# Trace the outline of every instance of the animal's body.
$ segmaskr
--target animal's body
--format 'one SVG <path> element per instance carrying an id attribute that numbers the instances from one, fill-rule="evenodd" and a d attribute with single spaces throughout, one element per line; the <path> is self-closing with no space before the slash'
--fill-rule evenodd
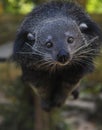
<path id="1" fill-rule="evenodd" d="M 101 36 L 101 32 L 99 28 L 84 11 L 81 7 L 73 3 L 64 1 L 58 1 L 56 2 L 51 2 L 41 5 L 36 8 L 26 17 L 21 26 L 18 32 L 14 47 L 14 56 L 16 61 L 21 65 L 23 73 L 23 77 L 25 81 L 29 82 L 33 86 L 35 87 L 42 100 L 42 104 L 43 108 L 47 110 L 52 108 L 63 104 L 68 95 L 72 93 L 77 96 L 76 86 L 82 77 L 94 70 L 93 60 L 98 53 L 101 45 L 102 40 Z"/>

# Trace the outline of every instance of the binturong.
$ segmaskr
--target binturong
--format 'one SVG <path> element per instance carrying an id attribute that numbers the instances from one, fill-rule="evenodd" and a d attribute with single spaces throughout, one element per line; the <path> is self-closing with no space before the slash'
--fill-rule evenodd
<path id="1" fill-rule="evenodd" d="M 82 78 L 87 74 L 94 71 L 94 65 L 93 60 L 99 53 L 100 48 L 102 43 L 102 32 L 98 26 L 90 17 L 80 6 L 73 2 L 63 1 L 54 1 L 45 3 L 37 7 L 29 14 L 27 16 L 22 23 L 18 31 L 14 46 L 14 58 L 20 65 L 22 69 L 23 75 L 23 79 L 27 82 L 31 84 L 41 99 L 41 105 L 44 110 L 49 111 L 56 107 L 59 107 L 63 105 L 66 99 L 69 95 L 73 94 L 74 98 L 77 98 L 78 94 L 77 90 L 77 85 Z"/>

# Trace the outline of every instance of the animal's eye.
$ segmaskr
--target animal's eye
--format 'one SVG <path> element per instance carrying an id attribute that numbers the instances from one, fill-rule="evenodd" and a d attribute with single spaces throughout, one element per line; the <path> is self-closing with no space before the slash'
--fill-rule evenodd
<path id="1" fill-rule="evenodd" d="M 73 37 L 69 37 L 67 40 L 68 43 L 71 44 L 74 42 L 74 38 Z"/>
<path id="2" fill-rule="evenodd" d="M 53 47 L 53 43 L 51 42 L 47 42 L 46 45 L 47 48 L 49 48 Z"/>

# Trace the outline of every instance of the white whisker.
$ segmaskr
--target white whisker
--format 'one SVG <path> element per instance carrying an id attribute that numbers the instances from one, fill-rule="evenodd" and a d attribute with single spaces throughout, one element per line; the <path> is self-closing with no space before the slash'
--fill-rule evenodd
<path id="1" fill-rule="evenodd" d="M 95 37 L 86 43 L 85 41 L 85 44 L 82 46 L 81 46 L 78 48 L 73 52 L 70 54 L 74 54 L 83 49 L 86 48 L 92 43 L 100 37 L 97 36 Z"/>

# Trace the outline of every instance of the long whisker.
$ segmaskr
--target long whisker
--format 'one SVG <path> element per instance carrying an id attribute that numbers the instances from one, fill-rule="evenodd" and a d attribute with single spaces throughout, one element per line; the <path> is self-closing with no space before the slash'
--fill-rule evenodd
<path id="1" fill-rule="evenodd" d="M 57 66 L 55 62 L 51 67 L 50 71 L 51 73 L 56 71 L 56 66 Z"/>
<path id="2" fill-rule="evenodd" d="M 74 54 L 81 50 L 82 49 L 86 48 L 92 43 L 100 37 L 97 36 L 95 37 L 89 41 L 87 42 L 89 43 L 84 42 L 86 43 L 82 46 L 81 46 L 78 48 L 73 52 L 71 53 Z"/>
<path id="3" fill-rule="evenodd" d="M 84 68 L 86 68 L 85 64 L 89 66 L 92 64 L 91 61 L 89 61 L 81 59 L 82 60 L 78 59 L 74 59 L 73 61 L 73 65 L 77 65 L 76 64 L 83 67 Z M 92 68 L 88 67 L 88 70 L 92 71 Z"/>
<path id="4" fill-rule="evenodd" d="M 78 54 L 77 52 L 75 56 L 83 56 L 81 55 L 88 56 L 100 56 L 102 54 L 96 53 L 98 52 L 94 49 L 85 49 L 87 50 L 83 49 L 85 50 L 79 52 Z"/>
<path id="5" fill-rule="evenodd" d="M 33 51 L 36 51 L 40 53 L 44 53 L 40 51 L 36 48 L 36 46 L 33 47 L 29 44 L 30 43 L 25 42 L 26 45 L 30 47 Z M 37 45 L 38 48 L 40 46 L 38 45 Z M 41 45 L 40 48 L 42 48 Z"/>
<path id="6" fill-rule="evenodd" d="M 53 65 L 52 62 L 48 61 L 46 62 L 44 62 L 38 65 L 37 67 L 41 69 L 42 67 L 42 69 L 46 69 L 47 70 L 48 69 Z"/>
<path id="7" fill-rule="evenodd" d="M 42 57 L 43 57 L 44 54 L 41 54 L 37 52 L 16 52 L 16 53 L 24 55 L 29 55 L 27 54 L 32 55 L 38 55 Z"/>
<path id="8" fill-rule="evenodd" d="M 30 44 L 26 42 L 24 43 L 32 49 L 32 50 L 37 52 L 41 54 L 46 54 L 36 49 L 36 46 L 35 48 L 30 45 Z"/>
<path id="9" fill-rule="evenodd" d="M 42 69 L 40 68 L 47 70 L 49 70 L 50 73 L 55 72 L 57 67 L 57 64 L 51 59 L 47 59 L 47 61 L 45 61 L 41 64 L 38 65 L 39 68 Z"/>

